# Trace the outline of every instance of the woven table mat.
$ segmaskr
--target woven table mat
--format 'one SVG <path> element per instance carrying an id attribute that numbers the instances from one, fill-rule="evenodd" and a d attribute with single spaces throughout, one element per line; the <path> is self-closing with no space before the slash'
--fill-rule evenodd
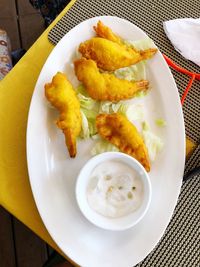
<path id="1" fill-rule="evenodd" d="M 176 52 L 164 33 L 163 26 L 163 22 L 170 19 L 191 17 L 196 18 L 200 17 L 200 0 L 187 0 L 183 1 L 179 0 L 134 0 L 130 1 L 126 0 L 103 0 L 77 0 L 75 4 L 71 8 L 50 32 L 48 38 L 55 46 L 65 34 L 75 26 L 86 19 L 97 16 L 106 15 L 111 15 L 120 17 L 128 20 L 143 29 L 154 41 L 162 53 L 164 53 L 177 63 L 188 70 L 200 73 L 200 68 L 190 61 L 185 60 L 178 52 Z M 200 175 L 196 175 L 193 179 L 187 181 L 183 184 L 179 200 L 171 220 L 163 237 L 156 247 L 137 267 L 198 267 L 200 255 L 199 252 L 199 215 L 200 207 L 198 199 L 199 195 L 199 181 Z M 189 94 L 184 104 L 183 110 L 187 136 L 197 143 L 199 142 L 200 124 L 200 81 L 195 81 Z M 181 96 L 189 80 L 188 76 L 179 73 L 172 70 L 180 94 Z M 187 172 L 193 168 L 200 165 L 200 148 L 198 146 L 186 165 L 185 172 Z"/>

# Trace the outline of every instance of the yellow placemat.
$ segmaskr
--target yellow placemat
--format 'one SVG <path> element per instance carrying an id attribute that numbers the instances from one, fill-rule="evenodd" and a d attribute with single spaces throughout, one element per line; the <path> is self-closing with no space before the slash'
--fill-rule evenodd
<path id="1" fill-rule="evenodd" d="M 191 139 L 187 138 L 186 139 L 186 158 L 190 158 L 189 157 L 192 153 L 196 147 L 197 146 Z"/>
<path id="2" fill-rule="evenodd" d="M 31 229 L 49 244 L 56 249 L 59 250 L 51 238 L 44 226 L 41 220 L 34 202 L 29 182 L 27 169 L 26 156 L 26 130 L 29 107 L 35 84 L 42 67 L 51 51 L 54 47 L 48 40 L 47 36 L 49 31 L 74 3 L 76 1 L 72 0 L 64 10 L 33 45 L 24 56 L 5 78 L 0 83 L 0 116 L 1 120 L 0 125 L 0 204 L 11 213 Z"/>

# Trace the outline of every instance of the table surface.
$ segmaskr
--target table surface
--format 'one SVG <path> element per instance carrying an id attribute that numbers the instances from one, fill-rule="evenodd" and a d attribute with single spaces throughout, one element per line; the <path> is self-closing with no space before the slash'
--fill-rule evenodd
<path id="1" fill-rule="evenodd" d="M 33 91 L 39 74 L 44 63 L 54 47 L 48 40 L 48 33 L 60 19 L 70 8 L 76 1 L 72 0 L 51 25 L 46 30 L 5 78 L 0 83 L 0 118 L 1 116 L 0 131 L 1 135 L 0 142 L 0 204 L 12 214 L 26 225 L 39 236 L 55 249 L 62 254 L 62 253 L 57 246 L 48 233 L 39 215 L 33 198 L 29 182 L 28 175 L 26 157 L 26 130 L 29 107 Z M 188 149 L 192 148 L 193 144 L 188 141 Z"/>

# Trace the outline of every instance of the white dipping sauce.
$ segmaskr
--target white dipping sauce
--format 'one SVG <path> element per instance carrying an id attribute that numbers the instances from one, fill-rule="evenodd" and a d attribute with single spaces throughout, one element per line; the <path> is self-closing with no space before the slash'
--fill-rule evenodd
<path id="1" fill-rule="evenodd" d="M 96 166 L 91 173 L 90 178 L 87 189 L 87 199 L 90 207 L 98 213 L 106 217 L 110 217 L 115 218 L 127 215 L 135 211 L 142 204 L 143 198 L 143 183 L 140 178 L 136 171 L 135 171 L 128 165 L 120 161 L 115 160 L 111 160 L 102 163 Z"/>

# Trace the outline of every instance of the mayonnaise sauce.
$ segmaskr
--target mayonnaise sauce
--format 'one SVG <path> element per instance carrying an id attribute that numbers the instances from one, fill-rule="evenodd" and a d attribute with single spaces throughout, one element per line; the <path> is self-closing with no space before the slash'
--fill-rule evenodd
<path id="1" fill-rule="evenodd" d="M 143 197 L 143 183 L 140 178 L 138 174 L 128 165 L 120 161 L 115 160 L 111 160 L 102 163 L 95 167 L 91 174 L 87 189 L 87 199 L 90 207 L 98 213 L 106 217 L 117 218 L 131 213 L 138 209 L 142 203 Z"/>

